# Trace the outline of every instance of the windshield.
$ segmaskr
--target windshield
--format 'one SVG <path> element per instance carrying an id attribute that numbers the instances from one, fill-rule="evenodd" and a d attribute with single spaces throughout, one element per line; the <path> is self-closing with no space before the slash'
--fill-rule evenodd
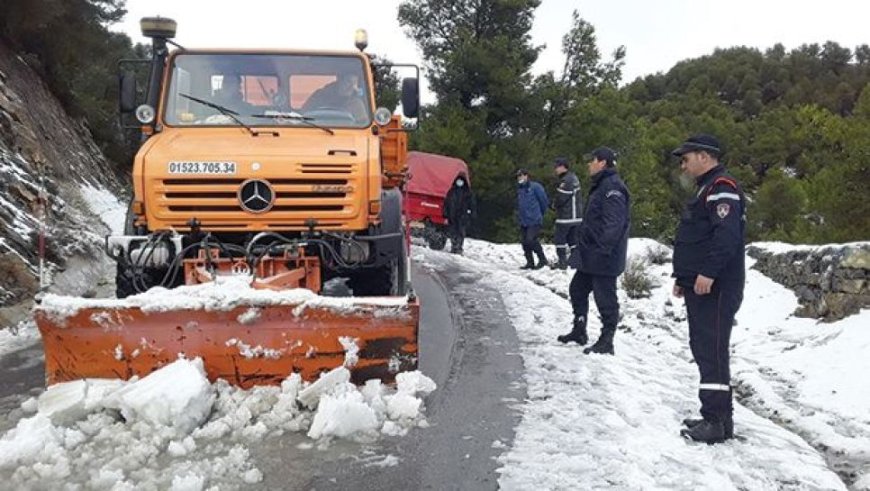
<path id="1" fill-rule="evenodd" d="M 173 61 L 164 117 L 166 124 L 177 126 L 207 125 L 212 126 L 277 126 L 367 127 L 372 121 L 369 91 L 361 58 L 353 56 L 260 54 L 178 54 Z"/>

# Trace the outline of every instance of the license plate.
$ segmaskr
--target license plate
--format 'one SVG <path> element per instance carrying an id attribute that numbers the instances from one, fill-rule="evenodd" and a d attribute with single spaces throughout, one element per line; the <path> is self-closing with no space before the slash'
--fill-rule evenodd
<path id="1" fill-rule="evenodd" d="M 173 174 L 202 175 L 221 175 L 236 174 L 237 164 L 234 162 L 216 162 L 194 161 L 187 161 L 183 162 L 169 162 L 168 167 L 168 173 Z"/>

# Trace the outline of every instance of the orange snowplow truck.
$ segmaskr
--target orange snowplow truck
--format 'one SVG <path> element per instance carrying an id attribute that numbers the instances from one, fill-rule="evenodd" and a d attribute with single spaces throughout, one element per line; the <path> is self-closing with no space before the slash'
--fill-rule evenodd
<path id="1" fill-rule="evenodd" d="M 365 52 L 365 31 L 357 31 L 356 52 L 167 49 L 175 33 L 175 21 L 158 17 L 141 20 L 143 34 L 154 41 L 144 104 L 138 104 L 135 77 L 129 71 L 120 76 L 120 111 L 135 116 L 141 126 L 142 141 L 131 170 L 133 191 L 123 235 L 106 237 L 107 252 L 117 263 L 117 301 L 78 308 L 61 315 L 45 306 L 35 312 L 44 342 L 48 383 L 90 377 L 127 378 L 148 373 L 182 356 L 201 357 L 210 379 L 223 378 L 239 386 L 278 383 L 294 371 L 309 380 L 344 363 L 349 342 L 357 345 L 358 360 L 351 370 L 357 382 L 376 377 L 388 381 L 399 371 L 416 369 L 419 305 L 410 285 L 408 246 L 401 189 L 404 182 L 407 137 L 399 116 L 375 103 L 375 71 L 390 67 L 376 66 Z M 181 307 L 149 309 L 134 301 L 153 288 L 177 289 L 180 297 L 195 284 L 215 282 L 226 276 L 250 277 L 250 288 L 288 293 L 302 288 L 321 295 L 324 283 L 333 278 L 344 278 L 353 298 L 305 297 L 304 304 L 283 298 L 259 301 L 257 295 L 221 308 L 198 308 L 180 301 Z M 402 79 L 401 100 L 404 117 L 416 118 L 419 107 L 418 77 Z"/>

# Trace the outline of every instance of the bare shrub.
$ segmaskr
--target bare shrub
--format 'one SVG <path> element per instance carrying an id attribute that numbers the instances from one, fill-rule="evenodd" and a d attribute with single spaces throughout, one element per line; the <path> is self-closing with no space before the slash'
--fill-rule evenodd
<path id="1" fill-rule="evenodd" d="M 671 250 L 666 246 L 656 243 L 658 244 L 648 246 L 644 255 L 645 259 L 651 264 L 660 265 L 665 264 L 671 261 Z"/>
<path id="2" fill-rule="evenodd" d="M 648 264 L 646 260 L 642 258 L 632 258 L 622 276 L 621 283 L 629 298 L 635 299 L 646 298 L 651 295 L 651 291 L 654 286 L 652 278 L 648 275 L 647 270 Z"/>

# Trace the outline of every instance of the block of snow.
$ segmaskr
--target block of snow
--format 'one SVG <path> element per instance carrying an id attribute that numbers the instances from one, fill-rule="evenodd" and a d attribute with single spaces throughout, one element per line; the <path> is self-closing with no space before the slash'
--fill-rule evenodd
<path id="1" fill-rule="evenodd" d="M 309 408 L 315 408 L 322 395 L 337 385 L 344 384 L 350 380 L 350 371 L 342 365 L 322 375 L 318 380 L 299 392 L 298 399 L 301 404 Z"/>
<path id="2" fill-rule="evenodd" d="M 399 392 L 410 394 L 418 394 L 416 393 L 426 394 L 430 393 L 436 389 L 436 385 L 434 381 L 428 377 L 424 375 L 419 371 L 413 371 L 411 372 L 404 372 L 397 374 L 396 378 L 397 388 Z"/>
<path id="3" fill-rule="evenodd" d="M 422 401 L 406 392 L 399 392 L 387 398 L 387 413 L 391 419 L 397 420 L 400 419 L 413 419 L 418 416 Z"/>
<path id="4" fill-rule="evenodd" d="M 328 436 L 346 437 L 355 433 L 374 432 L 378 427 L 378 422 L 374 412 L 365 402 L 361 393 L 357 391 L 349 392 L 334 395 L 326 395 L 322 397 L 308 433 L 309 438 L 317 439 Z"/>
<path id="5" fill-rule="evenodd" d="M 205 482 L 205 478 L 201 475 L 189 473 L 191 474 L 180 475 L 174 476 L 171 484 L 170 491 L 200 491 L 204 488 Z"/>
<path id="6" fill-rule="evenodd" d="M 60 425 L 70 424 L 86 416 L 85 404 L 87 392 L 87 380 L 76 380 L 76 381 L 61 383 L 49 386 L 47 390 L 39 396 L 37 404 L 39 413 L 51 420 L 53 424 Z"/>
<path id="7" fill-rule="evenodd" d="M 62 454 L 62 430 L 52 424 L 48 417 L 38 413 L 33 417 L 21 419 L 15 428 L 6 433 L 0 440 L 0 469 L 7 469 L 12 470 L 22 464 L 30 464 L 36 461 L 45 460 L 50 456 Z"/>
<path id="8" fill-rule="evenodd" d="M 194 360 L 180 359 L 162 368 L 135 382 L 129 384 L 119 391 L 118 401 L 122 415 L 129 421 L 143 420 L 151 424 L 173 428 L 186 435 L 205 421 L 212 409 L 215 397 L 214 389 L 206 377 L 201 359 Z"/>

